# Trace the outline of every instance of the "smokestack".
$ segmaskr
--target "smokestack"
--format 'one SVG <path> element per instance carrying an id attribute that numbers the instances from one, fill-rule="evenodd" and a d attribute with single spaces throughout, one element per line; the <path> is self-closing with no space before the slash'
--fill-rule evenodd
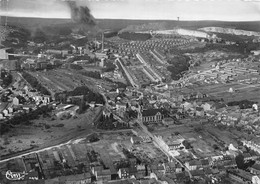
<path id="1" fill-rule="evenodd" d="M 104 50 L 104 32 L 102 30 L 102 53 Z"/>
<path id="2" fill-rule="evenodd" d="M 71 19 L 75 22 L 83 24 L 91 25 L 94 26 L 96 24 L 94 18 L 90 13 L 90 11 L 88 7 L 86 6 L 78 6 L 76 2 L 77 1 L 69 1 L 66 3 L 68 3 L 71 13 Z"/>

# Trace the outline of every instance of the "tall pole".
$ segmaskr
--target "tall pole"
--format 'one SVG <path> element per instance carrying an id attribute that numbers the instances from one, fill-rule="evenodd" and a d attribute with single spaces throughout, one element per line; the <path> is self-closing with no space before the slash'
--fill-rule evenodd
<path id="1" fill-rule="evenodd" d="M 2 42 L 2 38 L 0 38 L 0 46 L 3 44 L 1 42 Z M 1 27 L 1 18 L 2 16 L 0 15 L 0 27 Z M 1 9 L 1 6 L 0 6 L 0 9 Z M 1 5 L 1 4 L 0 4 Z"/>
<path id="2" fill-rule="evenodd" d="M 8 6 L 8 1 L 6 0 L 4 2 L 5 12 L 6 14 L 5 19 L 5 23 L 4 24 L 6 29 L 7 25 L 7 16 L 8 8 L 7 10 Z"/>
<path id="3" fill-rule="evenodd" d="M 8 18 L 7 14 L 8 12 L 8 4 L 9 0 L 0 0 L 0 10 L 5 13 L 5 16 L 1 15 L 0 17 L 0 21 L 1 25 L 5 26 L 6 29 L 7 26 Z M 3 20 L 3 24 L 2 22 Z"/>
<path id="4" fill-rule="evenodd" d="M 104 50 L 104 32 L 102 30 L 102 53 Z"/>
<path id="5" fill-rule="evenodd" d="M 3 11 L 3 3 L 4 2 L 0 1 L 0 10 Z M 0 27 L 2 24 L 2 15 L 0 15 Z M 0 47 L 2 44 L 2 42 L 1 44 L 2 40 L 0 37 Z"/>

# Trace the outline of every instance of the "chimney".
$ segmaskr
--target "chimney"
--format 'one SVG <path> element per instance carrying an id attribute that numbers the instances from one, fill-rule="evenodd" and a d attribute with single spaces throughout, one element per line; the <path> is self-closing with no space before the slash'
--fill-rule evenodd
<path id="1" fill-rule="evenodd" d="M 104 32 L 102 32 L 102 53 L 104 50 Z"/>

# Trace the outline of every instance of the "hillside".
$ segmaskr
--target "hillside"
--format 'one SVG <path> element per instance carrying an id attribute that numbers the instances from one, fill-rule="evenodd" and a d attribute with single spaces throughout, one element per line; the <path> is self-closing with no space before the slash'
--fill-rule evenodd
<path id="1" fill-rule="evenodd" d="M 153 22 L 151 23 L 139 25 L 130 25 L 125 28 L 119 31 L 121 32 L 118 33 L 128 32 L 132 32 L 147 31 L 154 30 L 152 31 L 160 30 L 164 30 L 168 29 L 167 23 L 165 22 Z"/>
<path id="2" fill-rule="evenodd" d="M 238 35 L 253 36 L 260 36 L 260 32 L 253 31 L 249 31 L 238 29 L 227 28 L 219 27 L 206 27 L 198 29 L 204 31 L 208 32 L 221 33 L 234 35 Z"/>
<path id="3" fill-rule="evenodd" d="M 214 21 L 184 21 L 164 20 L 155 20 L 153 21 L 145 20 L 141 23 L 135 22 L 133 19 L 133 22 L 129 21 L 129 23 L 131 23 L 121 30 L 121 32 L 127 31 L 126 32 L 146 31 L 151 30 L 164 30 L 178 28 L 188 29 L 195 30 L 205 27 L 223 27 L 233 29 L 239 29 L 243 30 L 250 31 L 260 32 L 260 21 L 246 22 L 234 22 Z M 119 20 L 115 20 L 116 22 Z"/>
<path id="4" fill-rule="evenodd" d="M 213 21 L 187 21 L 165 20 L 141 20 L 119 19 L 96 19 L 97 26 L 101 29 L 105 29 L 114 30 L 118 31 L 125 28 L 130 25 L 138 25 L 142 27 L 144 24 L 148 24 L 147 29 L 150 26 L 154 26 L 154 29 L 158 28 L 163 29 L 170 29 L 177 26 L 186 29 L 197 29 L 205 27 L 221 27 L 237 29 L 260 32 L 260 21 L 242 22 L 235 22 Z M 60 24 L 60 26 L 69 26 L 72 21 L 69 19 L 57 19 L 31 18 L 27 18 L 9 17 L 8 20 L 9 24 L 14 25 L 27 27 L 25 28 L 30 29 L 34 29 L 40 27 Z"/>
<path id="5" fill-rule="evenodd" d="M 17 26 L 11 26 L 3 27 L 5 26 L 0 26 L 0 38 L 4 46 L 5 45 L 7 47 L 17 47 L 24 46 L 24 44 L 26 44 L 31 34 L 30 33 L 28 30 Z"/>
<path id="6" fill-rule="evenodd" d="M 7 37 L 10 32 L 10 30 L 5 28 L 5 27 L 0 25 L 0 41 L 5 41 Z"/>

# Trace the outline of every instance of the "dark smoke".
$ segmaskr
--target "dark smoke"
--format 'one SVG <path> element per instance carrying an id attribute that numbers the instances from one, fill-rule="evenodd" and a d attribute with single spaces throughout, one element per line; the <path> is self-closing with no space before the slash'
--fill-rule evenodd
<path id="1" fill-rule="evenodd" d="M 83 24 L 93 25 L 93 27 L 96 23 L 93 16 L 90 13 L 90 11 L 88 7 L 86 6 L 78 6 L 76 2 L 74 1 L 68 1 L 68 4 L 70 8 L 71 12 L 71 19 L 75 22 Z"/>

